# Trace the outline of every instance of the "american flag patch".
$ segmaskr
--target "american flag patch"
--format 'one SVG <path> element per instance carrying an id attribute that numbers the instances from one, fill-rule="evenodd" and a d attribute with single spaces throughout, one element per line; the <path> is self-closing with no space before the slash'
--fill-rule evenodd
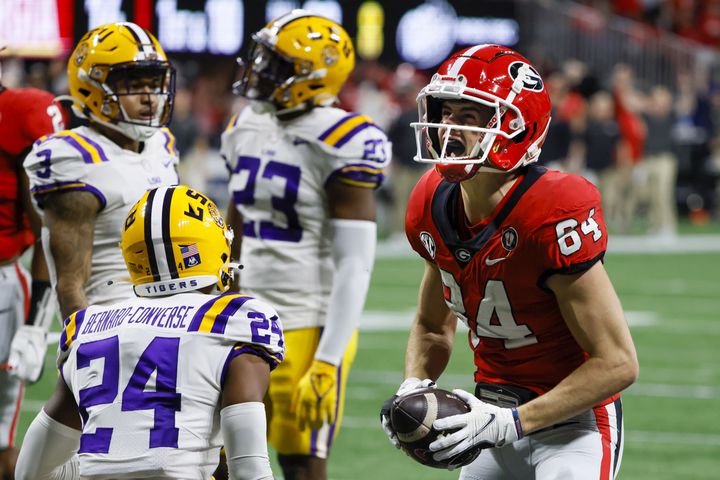
<path id="1" fill-rule="evenodd" d="M 197 244 L 192 244 L 188 245 L 180 245 L 181 254 L 185 268 L 193 267 L 197 265 L 201 262 Z"/>

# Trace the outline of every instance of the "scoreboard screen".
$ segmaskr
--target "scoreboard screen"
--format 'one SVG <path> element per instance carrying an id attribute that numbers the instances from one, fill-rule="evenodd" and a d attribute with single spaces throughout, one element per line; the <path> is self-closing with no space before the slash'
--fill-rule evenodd
<path id="1" fill-rule="evenodd" d="M 303 8 L 341 23 L 353 38 L 359 59 L 378 60 L 390 63 L 409 62 L 419 68 L 428 69 L 437 65 L 452 52 L 462 47 L 480 43 L 498 43 L 511 46 L 520 42 L 519 26 L 515 18 L 515 3 L 507 0 L 395 0 L 388 2 L 372 0 L 0 0 L 0 44 L 8 47 L 4 55 L 50 58 L 67 55 L 79 38 L 91 28 L 108 22 L 131 21 L 153 32 L 169 54 L 236 56 L 247 46 L 251 33 L 261 28 L 271 20 L 294 8 Z"/>

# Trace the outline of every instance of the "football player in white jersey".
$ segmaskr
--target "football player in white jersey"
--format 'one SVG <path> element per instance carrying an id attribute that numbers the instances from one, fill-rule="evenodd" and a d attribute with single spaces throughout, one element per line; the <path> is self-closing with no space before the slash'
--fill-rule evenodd
<path id="1" fill-rule="evenodd" d="M 325 479 L 328 450 L 339 429 L 343 410 L 346 379 L 356 352 L 358 323 L 366 295 L 374 259 L 376 236 L 374 189 L 381 183 L 391 155 L 386 135 L 369 117 L 333 107 L 338 93 L 354 66 L 354 49 L 350 37 L 338 23 L 297 9 L 275 20 L 254 34 L 249 58 L 244 61 L 244 73 L 234 92 L 249 99 L 251 103 L 232 120 L 222 138 L 221 150 L 231 172 L 229 188 L 232 200 L 229 216 L 237 232 L 234 254 L 239 254 L 241 237 L 242 289 L 273 304 L 283 318 L 289 357 L 273 374 L 269 394 L 269 435 L 287 480 Z"/>
<path id="2" fill-rule="evenodd" d="M 81 477 L 88 480 L 129 479 L 208 479 L 217 465 L 220 447 L 224 443 L 231 479 L 273 479 L 267 449 L 265 408 L 262 402 L 268 387 L 271 370 L 281 362 L 285 351 L 280 319 L 272 306 L 253 297 L 236 293 L 210 294 L 210 290 L 227 292 L 231 277 L 230 250 L 232 234 L 215 205 L 207 197 L 184 186 L 158 188 L 147 192 L 126 216 L 120 245 L 137 297 L 107 306 L 93 305 L 72 314 L 66 319 L 57 357 L 60 375 L 54 394 L 30 425 L 19 455 L 16 478 L 37 480 Z"/>
<path id="3" fill-rule="evenodd" d="M 133 296 L 132 285 L 126 281 L 121 252 L 117 248 L 125 215 L 131 205 L 151 188 L 179 183 L 176 168 L 178 160 L 173 137 L 166 127 L 171 118 L 174 95 L 174 70 L 156 39 L 147 31 L 132 23 L 115 23 L 98 27 L 85 34 L 78 43 L 68 62 L 69 85 L 74 112 L 88 120 L 89 125 L 43 137 L 37 141 L 24 163 L 35 203 L 41 209 L 43 224 L 43 242 L 63 318 L 89 304 L 108 304 Z"/>

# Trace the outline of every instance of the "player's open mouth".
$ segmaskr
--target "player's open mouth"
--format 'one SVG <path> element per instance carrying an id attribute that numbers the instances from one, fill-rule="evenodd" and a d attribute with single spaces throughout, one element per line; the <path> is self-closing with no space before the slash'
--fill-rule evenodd
<path id="1" fill-rule="evenodd" d="M 460 141 L 456 139 L 450 139 L 447 144 L 445 154 L 450 157 L 454 157 L 463 156 L 465 153 L 465 145 Z"/>

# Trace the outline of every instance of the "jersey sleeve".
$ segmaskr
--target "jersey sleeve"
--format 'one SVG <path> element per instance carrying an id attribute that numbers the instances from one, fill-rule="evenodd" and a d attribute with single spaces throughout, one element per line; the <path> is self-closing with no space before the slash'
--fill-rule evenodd
<path id="1" fill-rule="evenodd" d="M 354 186 L 369 188 L 378 188 L 382 183 L 385 176 L 385 171 L 392 157 L 391 146 L 386 134 L 370 117 L 360 114 L 343 112 L 343 116 L 329 126 L 321 131 L 315 140 L 316 144 L 333 159 L 326 183 L 335 180 Z"/>
<path id="2" fill-rule="evenodd" d="M 43 200 L 46 194 L 69 191 L 86 191 L 95 195 L 100 201 L 102 209 L 107 203 L 107 199 L 100 189 L 87 182 L 89 169 L 92 165 L 110 161 L 101 146 L 86 136 L 71 130 L 66 130 L 55 134 L 41 137 L 35 142 L 31 151 L 23 163 L 29 179 L 31 192 L 38 206 L 43 209 Z"/>
<path id="3" fill-rule="evenodd" d="M 434 259 L 432 254 L 434 241 L 425 226 L 427 222 L 432 222 L 431 210 L 433 189 L 431 185 L 434 169 L 431 169 L 423 175 L 412 191 L 409 198 L 406 212 L 405 225 L 406 236 L 413 250 L 426 260 L 434 263 Z"/>
<path id="4" fill-rule="evenodd" d="M 567 274 L 578 273 L 588 269 L 598 261 L 603 259 L 607 246 L 608 236 L 602 210 L 600 193 L 591 183 L 581 177 L 573 176 L 554 188 L 554 197 L 545 217 L 532 236 L 535 255 L 543 271 L 539 282 L 543 287 L 547 278 L 556 273 Z"/>
<path id="5" fill-rule="evenodd" d="M 266 303 L 247 295 L 235 294 L 226 294 L 214 298 L 203 305 L 193 317 L 188 327 L 188 332 L 197 332 L 204 334 L 217 335 L 219 340 L 228 344 L 232 349 L 226 361 L 225 370 L 232 359 L 238 355 L 246 353 L 258 356 L 266 361 L 272 370 L 284 359 L 285 347 L 281 322 L 276 311 Z"/>

